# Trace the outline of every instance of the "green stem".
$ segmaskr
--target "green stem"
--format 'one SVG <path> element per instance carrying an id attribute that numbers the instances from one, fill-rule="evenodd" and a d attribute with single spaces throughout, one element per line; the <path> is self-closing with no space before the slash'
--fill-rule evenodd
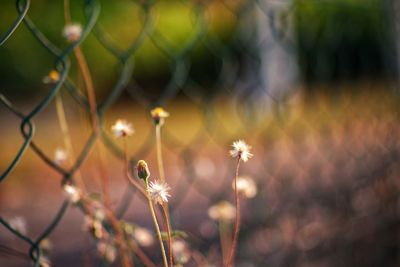
<path id="1" fill-rule="evenodd" d="M 164 265 L 166 267 L 168 267 L 168 264 L 165 250 L 162 238 L 161 233 L 157 220 L 154 210 L 153 204 L 150 196 L 149 191 L 148 179 L 147 178 L 145 182 L 146 184 L 146 195 L 148 200 L 149 206 L 151 213 L 155 226 L 161 249 Z"/>

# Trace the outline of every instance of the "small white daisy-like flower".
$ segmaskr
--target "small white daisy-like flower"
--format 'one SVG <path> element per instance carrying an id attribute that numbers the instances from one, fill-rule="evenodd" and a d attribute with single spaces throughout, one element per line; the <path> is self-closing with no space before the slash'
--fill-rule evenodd
<path id="1" fill-rule="evenodd" d="M 100 256 L 109 263 L 111 263 L 115 261 L 117 255 L 117 251 L 115 247 L 111 244 L 108 243 L 104 241 L 101 241 L 97 243 L 97 250 Z"/>
<path id="2" fill-rule="evenodd" d="M 66 194 L 68 198 L 71 202 L 75 204 L 76 203 L 80 201 L 81 197 L 80 191 L 74 186 L 69 184 L 65 184 L 63 187 L 64 191 Z"/>
<path id="3" fill-rule="evenodd" d="M 12 218 L 11 218 L 8 222 L 10 226 L 20 233 L 25 235 L 27 232 L 27 228 L 26 221 L 23 217 L 19 216 L 17 216 Z"/>
<path id="4" fill-rule="evenodd" d="M 63 149 L 61 148 L 57 148 L 54 153 L 54 162 L 59 165 L 66 163 L 68 156 L 67 152 Z"/>
<path id="5" fill-rule="evenodd" d="M 172 242 L 172 250 L 175 261 L 181 265 L 186 264 L 190 259 L 191 255 L 190 251 L 186 242 L 180 239 L 174 239 Z"/>
<path id="6" fill-rule="evenodd" d="M 151 246 L 154 242 L 154 238 L 150 231 L 144 228 L 140 227 L 135 227 L 133 234 L 134 238 L 139 244 L 141 246 L 146 247 Z"/>
<path id="7" fill-rule="evenodd" d="M 134 130 L 133 125 L 125 120 L 118 119 L 115 123 L 111 128 L 113 132 L 115 137 L 118 138 L 129 136 L 133 134 L 134 132 Z"/>
<path id="8" fill-rule="evenodd" d="M 238 193 L 242 195 L 247 198 L 252 198 L 256 196 L 257 192 L 257 187 L 254 181 L 254 180 L 247 176 L 239 176 L 237 180 L 237 187 Z M 234 190 L 235 182 L 233 180 L 232 187 Z"/>
<path id="9" fill-rule="evenodd" d="M 233 221 L 236 215 L 236 208 L 230 203 L 226 201 L 220 201 L 220 202 L 212 206 L 208 209 L 208 214 L 211 219 L 218 221 L 223 221 L 228 222 Z"/>
<path id="10" fill-rule="evenodd" d="M 231 150 L 230 151 L 230 155 L 233 157 L 238 158 L 246 162 L 254 155 L 250 153 L 251 146 L 247 145 L 243 140 L 237 140 L 239 141 L 235 141 L 232 145 L 233 149 Z"/>
<path id="11" fill-rule="evenodd" d="M 50 261 L 47 257 L 43 256 L 41 256 L 39 262 L 39 266 L 42 267 L 49 267 L 51 266 L 51 262 Z"/>
<path id="12" fill-rule="evenodd" d="M 63 30 L 63 35 L 69 43 L 70 42 L 74 42 L 80 39 L 80 38 L 82 34 L 82 28 L 80 24 L 76 23 L 72 24 L 70 24 L 65 26 Z"/>
<path id="13" fill-rule="evenodd" d="M 159 204 L 161 205 L 164 203 L 168 202 L 168 197 L 170 197 L 170 195 L 168 191 L 170 190 L 170 188 L 167 183 L 156 180 L 155 182 L 150 182 L 148 190 L 150 197 L 154 202 Z"/>
<path id="14" fill-rule="evenodd" d="M 102 221 L 99 220 L 90 216 L 85 216 L 84 220 L 84 224 L 83 228 L 84 230 L 89 232 L 92 234 L 94 238 L 101 239 L 104 235 Z"/>

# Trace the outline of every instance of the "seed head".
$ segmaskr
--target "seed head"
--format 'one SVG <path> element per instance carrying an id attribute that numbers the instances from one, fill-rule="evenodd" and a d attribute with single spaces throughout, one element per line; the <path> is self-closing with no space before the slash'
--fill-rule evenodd
<path id="1" fill-rule="evenodd" d="M 63 149 L 61 148 L 57 148 L 54 153 L 54 162 L 59 165 L 66 163 L 68 156 L 67 152 Z"/>
<path id="2" fill-rule="evenodd" d="M 238 158 L 243 161 L 246 162 L 254 155 L 250 153 L 251 146 L 247 145 L 243 140 L 238 140 L 232 144 L 233 149 L 231 150 L 230 151 L 230 155 L 235 158 Z"/>
<path id="3" fill-rule="evenodd" d="M 187 263 L 190 259 L 191 255 L 190 251 L 186 242 L 180 239 L 174 239 L 172 242 L 172 250 L 175 261 L 180 265 L 177 266 L 182 266 Z"/>
<path id="4" fill-rule="evenodd" d="M 71 202 L 75 204 L 79 202 L 81 198 L 81 194 L 79 190 L 74 186 L 69 184 L 65 184 L 63 187 L 64 191 L 66 194 L 68 198 Z"/>
<path id="5" fill-rule="evenodd" d="M 69 43 L 70 42 L 74 42 L 80 39 L 80 38 L 82 34 L 82 28 L 80 24 L 76 23 L 72 24 L 70 24 L 65 26 L 63 30 L 63 35 Z"/>
<path id="6" fill-rule="evenodd" d="M 136 226 L 133 233 L 134 238 L 139 244 L 141 246 L 146 247 L 150 246 L 154 243 L 154 239 L 153 236 L 150 231 L 145 228 L 140 227 Z"/>
<path id="7" fill-rule="evenodd" d="M 211 219 L 218 221 L 230 222 L 235 218 L 236 214 L 236 210 L 234 206 L 230 203 L 226 201 L 220 201 L 220 202 L 212 206 L 208 209 L 208 214 Z"/>
<path id="8" fill-rule="evenodd" d="M 237 180 L 237 187 L 238 193 L 242 195 L 247 198 L 252 198 L 256 196 L 257 192 L 257 187 L 254 181 L 254 180 L 247 176 L 239 176 Z M 232 186 L 233 189 L 235 185 L 235 181 L 233 181 Z"/>
<path id="9" fill-rule="evenodd" d="M 133 134 L 134 132 L 134 130 L 133 125 L 125 120 L 118 119 L 115 123 L 111 128 L 113 132 L 115 137 L 118 138 L 129 136 Z"/>
<path id="10" fill-rule="evenodd" d="M 160 181 L 156 180 L 155 182 L 150 182 L 150 184 L 148 190 L 150 197 L 154 202 L 159 204 L 161 205 L 167 202 L 168 202 L 168 197 L 170 197 L 169 192 L 170 188 L 167 183 Z"/>

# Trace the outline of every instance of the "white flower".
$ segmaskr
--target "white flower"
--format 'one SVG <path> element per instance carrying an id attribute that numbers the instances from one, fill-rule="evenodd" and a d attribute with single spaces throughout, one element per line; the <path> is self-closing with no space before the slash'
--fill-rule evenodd
<path id="1" fill-rule="evenodd" d="M 78 189 L 74 186 L 67 184 L 66 183 L 63 187 L 64 191 L 66 194 L 69 200 L 73 203 L 77 203 L 81 199 L 81 195 Z"/>
<path id="2" fill-rule="evenodd" d="M 134 235 L 134 239 L 138 242 L 140 246 L 146 247 L 150 246 L 154 243 L 154 239 L 153 236 L 150 231 L 144 228 L 140 227 L 135 227 L 133 235 Z"/>
<path id="3" fill-rule="evenodd" d="M 26 221 L 23 217 L 19 216 L 18 216 L 11 218 L 8 222 L 10 226 L 20 233 L 25 235 L 27 232 L 27 228 Z"/>
<path id="4" fill-rule="evenodd" d="M 65 150 L 61 148 L 57 148 L 55 151 L 54 156 L 54 162 L 59 165 L 64 164 L 67 160 L 68 156 L 66 151 Z"/>
<path id="5" fill-rule="evenodd" d="M 218 221 L 223 221 L 227 222 L 231 221 L 235 218 L 236 214 L 236 210 L 234 206 L 230 203 L 226 201 L 221 201 L 215 205 L 211 206 L 208 210 L 208 214 L 211 219 Z"/>
<path id="6" fill-rule="evenodd" d="M 83 229 L 86 231 L 90 232 L 93 236 L 94 238 L 101 239 L 104 235 L 102 221 L 99 220 L 90 216 L 85 216 L 84 219 L 84 225 Z"/>
<path id="7" fill-rule="evenodd" d="M 249 177 L 245 176 L 239 176 L 237 180 L 237 187 L 238 193 L 246 197 L 247 198 L 254 198 L 257 193 L 257 188 L 255 183 L 254 180 Z M 232 187 L 234 190 L 235 182 L 233 180 Z"/>
<path id="8" fill-rule="evenodd" d="M 118 119 L 116 122 L 112 127 L 112 131 L 114 132 L 114 136 L 117 138 L 119 138 L 132 135 L 134 132 L 133 125 L 125 120 Z"/>
<path id="9" fill-rule="evenodd" d="M 230 149 L 230 154 L 232 157 L 236 157 L 246 162 L 253 156 L 250 152 L 251 147 L 248 145 L 242 140 L 238 140 L 232 144 L 233 149 L 231 151 Z"/>
<path id="10" fill-rule="evenodd" d="M 45 256 L 41 256 L 39 262 L 39 266 L 42 267 L 49 267 L 51 266 L 50 262 L 51 264 L 50 260 L 46 257 Z"/>
<path id="11" fill-rule="evenodd" d="M 157 181 L 153 182 L 150 182 L 150 184 L 148 190 L 150 197 L 154 202 L 159 204 L 161 205 L 164 203 L 168 202 L 168 197 L 170 197 L 169 193 L 167 192 L 171 189 L 170 188 L 167 183 L 155 180 Z"/>
<path id="12" fill-rule="evenodd" d="M 172 250 L 175 261 L 181 265 L 182 265 L 188 262 L 190 259 L 191 254 L 189 249 L 185 241 L 178 239 L 174 239 L 172 242 Z"/>
<path id="13" fill-rule="evenodd" d="M 97 250 L 101 257 L 102 257 L 109 263 L 111 263 L 115 261 L 117 255 L 117 251 L 115 247 L 111 244 L 107 243 L 103 241 L 99 241 L 101 242 L 97 243 Z"/>
<path id="14" fill-rule="evenodd" d="M 67 40 L 69 42 L 74 42 L 78 40 L 81 36 L 82 32 L 82 28 L 80 24 L 76 23 L 72 24 L 70 24 L 65 26 L 63 31 L 63 35 Z"/>

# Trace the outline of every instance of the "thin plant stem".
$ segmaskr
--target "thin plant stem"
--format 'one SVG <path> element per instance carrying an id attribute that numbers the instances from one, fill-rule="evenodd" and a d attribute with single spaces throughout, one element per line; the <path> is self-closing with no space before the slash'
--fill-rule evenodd
<path id="1" fill-rule="evenodd" d="M 146 198 L 146 193 L 142 186 L 132 177 L 129 166 L 129 159 L 128 148 L 128 144 L 125 137 L 124 140 L 124 149 L 125 167 L 125 173 L 127 177 L 129 182 Z"/>
<path id="2" fill-rule="evenodd" d="M 154 210 L 153 204 L 150 196 L 149 189 L 148 180 L 147 178 L 145 182 L 146 184 L 146 194 L 148 201 L 149 206 L 151 213 L 155 226 L 161 249 L 164 265 L 164 267 L 168 267 L 168 264 L 165 250 L 162 238 L 161 233 L 157 220 Z"/>
<path id="3" fill-rule="evenodd" d="M 162 125 L 158 124 L 156 126 L 156 144 L 157 160 L 159 175 L 162 182 L 165 182 L 165 176 L 163 162 L 162 154 L 161 139 L 161 126 Z"/>
<path id="4" fill-rule="evenodd" d="M 60 93 L 56 95 L 56 109 L 58 120 L 61 130 L 63 138 L 64 145 L 66 149 L 69 156 L 68 157 L 70 166 L 72 166 L 75 161 L 75 156 L 72 145 L 69 129 L 67 121 L 63 102 L 61 94 Z M 78 169 L 75 176 L 78 183 L 78 186 L 84 191 L 82 192 L 86 192 L 86 187 L 81 174 L 80 170 Z"/>
<path id="5" fill-rule="evenodd" d="M 225 221 L 221 220 L 218 224 L 218 228 L 220 237 L 221 249 L 222 256 L 222 260 L 223 264 L 225 262 L 225 258 L 227 254 L 227 251 L 231 244 L 231 240 L 232 242 L 230 235 L 227 233 L 231 231 L 230 230 L 228 223 Z"/>
<path id="6" fill-rule="evenodd" d="M 156 143 L 157 161 L 158 169 L 161 181 L 165 183 L 165 174 L 163 162 L 162 152 L 161 131 L 161 127 L 162 125 L 160 123 L 156 125 Z M 161 206 L 164 214 L 165 220 L 169 243 L 168 241 L 169 258 L 170 264 L 172 267 L 173 258 L 172 254 L 171 237 L 170 235 L 172 230 L 171 231 L 171 226 L 169 213 L 168 202 Z"/>
<path id="7" fill-rule="evenodd" d="M 239 156 L 237 160 L 237 161 L 235 177 L 234 182 L 235 203 L 236 207 L 236 217 L 234 229 L 234 234 L 230 252 L 225 266 L 229 267 L 234 265 L 234 260 L 238 239 L 240 228 L 240 219 L 241 215 L 240 208 L 240 199 L 237 188 L 237 178 L 238 180 L 240 162 L 241 158 Z"/>
<path id="8" fill-rule="evenodd" d="M 173 266 L 173 260 L 172 243 L 171 230 L 169 218 L 168 213 L 168 208 L 166 204 L 164 204 L 163 203 L 162 208 L 166 223 L 167 240 L 168 246 L 169 264 L 171 266 Z"/>

